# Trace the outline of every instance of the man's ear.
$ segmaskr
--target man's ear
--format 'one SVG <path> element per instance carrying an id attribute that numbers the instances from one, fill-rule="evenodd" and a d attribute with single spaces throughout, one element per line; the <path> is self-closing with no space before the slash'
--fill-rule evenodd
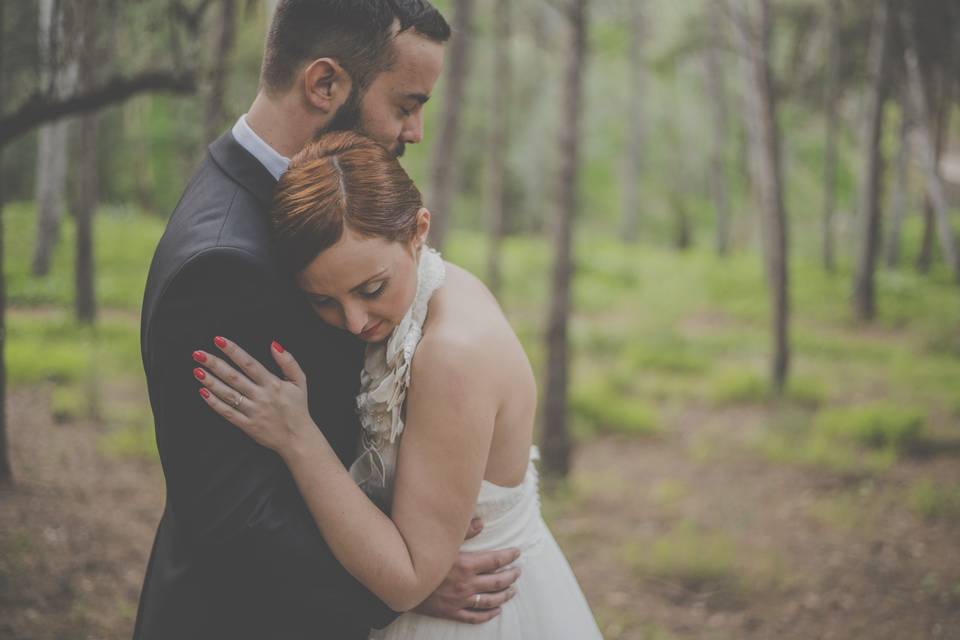
<path id="1" fill-rule="evenodd" d="M 349 97 L 352 86 L 352 81 L 348 73 L 336 60 L 329 58 L 319 58 L 308 65 L 303 72 L 303 85 L 305 99 L 311 106 L 325 113 L 334 113 Z"/>

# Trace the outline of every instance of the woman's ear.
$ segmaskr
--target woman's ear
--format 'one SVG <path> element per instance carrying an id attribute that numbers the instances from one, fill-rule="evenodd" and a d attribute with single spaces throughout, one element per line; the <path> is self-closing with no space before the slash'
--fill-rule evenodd
<path id="1" fill-rule="evenodd" d="M 426 243 L 427 238 L 429 234 L 431 219 L 431 214 L 426 208 L 421 207 L 417 213 L 416 218 L 416 230 L 414 240 L 415 247 L 418 249 L 422 248 Z"/>
<path id="2" fill-rule="evenodd" d="M 308 65 L 304 70 L 302 75 L 305 98 L 308 104 L 324 113 L 334 114 L 346 101 L 350 94 L 352 86 L 352 80 L 344 68 L 335 60 L 331 58 L 319 58 Z"/>

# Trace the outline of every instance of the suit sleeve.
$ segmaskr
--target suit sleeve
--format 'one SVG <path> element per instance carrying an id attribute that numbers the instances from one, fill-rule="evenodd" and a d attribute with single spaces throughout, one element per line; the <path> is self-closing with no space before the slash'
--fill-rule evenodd
<path id="1" fill-rule="evenodd" d="M 383 627 L 397 616 L 346 572 L 327 547 L 282 461 L 210 410 L 198 395 L 199 385 L 192 376 L 192 351 L 201 348 L 216 354 L 212 341 L 217 334 L 231 338 L 277 374 L 277 368 L 268 351 L 271 341 L 288 334 L 290 296 L 283 294 L 285 282 L 245 252 L 216 249 L 184 267 L 164 293 L 147 336 L 148 379 L 157 425 L 157 439 L 168 487 L 168 505 L 191 553 L 210 554 L 223 562 L 245 563 L 256 589 L 309 623 L 310 611 L 327 610 L 354 617 L 358 627 Z"/>

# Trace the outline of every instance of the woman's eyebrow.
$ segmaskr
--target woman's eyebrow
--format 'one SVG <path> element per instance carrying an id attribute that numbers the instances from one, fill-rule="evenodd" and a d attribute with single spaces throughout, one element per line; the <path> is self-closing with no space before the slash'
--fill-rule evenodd
<path id="1" fill-rule="evenodd" d="M 381 277 L 387 272 L 388 268 L 383 268 L 380 272 L 370 277 L 361 283 L 352 288 L 351 291 L 356 291 L 362 288 L 374 280 Z"/>

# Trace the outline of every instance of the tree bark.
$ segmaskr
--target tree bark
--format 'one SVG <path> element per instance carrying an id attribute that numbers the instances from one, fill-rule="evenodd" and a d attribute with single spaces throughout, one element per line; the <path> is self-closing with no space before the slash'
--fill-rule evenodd
<path id="1" fill-rule="evenodd" d="M 899 266 L 902 223 L 906 213 L 907 204 L 909 164 L 909 154 L 910 116 L 909 101 L 904 90 L 901 94 L 901 131 L 895 167 L 895 174 L 890 202 L 890 223 L 885 250 L 885 263 L 888 268 L 894 268 Z"/>
<path id="2" fill-rule="evenodd" d="M 917 56 L 913 30 L 907 13 L 903 12 L 900 16 L 904 38 L 904 58 L 907 80 L 907 86 L 910 96 L 912 109 L 916 115 L 918 134 L 918 149 L 922 166 L 925 176 L 927 195 L 933 210 L 941 252 L 954 279 L 960 283 L 960 268 L 953 229 L 949 217 L 948 205 L 938 166 L 939 158 L 937 144 L 931 131 L 931 116 L 924 89 L 922 73 Z M 943 91 L 948 92 L 947 86 L 943 86 Z"/>
<path id="3" fill-rule="evenodd" d="M 579 153 L 585 58 L 587 54 L 587 0 L 572 0 L 567 15 L 571 31 L 571 43 L 566 64 L 564 87 L 563 124 L 560 129 L 558 153 L 560 161 L 556 187 L 556 216 L 554 228 L 554 262 L 552 276 L 552 295 L 547 325 L 547 374 L 543 424 L 541 439 L 545 476 L 555 478 L 565 477 L 570 469 L 571 443 L 568 427 L 567 401 L 569 360 L 568 355 L 567 325 L 570 312 L 570 295 L 573 272 L 572 251 L 573 224 L 577 205 L 577 185 L 580 158 Z"/>
<path id="4" fill-rule="evenodd" d="M 624 193 L 621 232 L 623 240 L 628 243 L 636 243 L 638 239 L 640 198 L 639 177 L 642 168 L 644 131 L 643 122 L 643 104 L 645 80 L 645 67 L 642 43 L 644 36 L 644 18 L 642 8 L 642 0 L 631 0 L 630 5 L 630 15 L 631 35 L 629 47 L 630 88 L 629 107 L 627 118 L 627 146 L 624 164 Z"/>
<path id="5" fill-rule="evenodd" d="M 870 81 L 866 112 L 859 200 L 861 207 L 860 215 L 859 253 L 853 288 L 852 302 L 855 317 L 862 321 L 873 320 L 876 312 L 875 287 L 875 269 L 880 235 L 881 213 L 881 197 L 883 181 L 884 163 L 882 150 L 883 116 L 890 83 L 891 42 L 896 22 L 898 7 L 893 0 L 884 0 L 877 5 L 874 21 L 869 60 Z"/>
<path id="6" fill-rule="evenodd" d="M 212 41 L 216 44 L 211 53 L 213 62 L 210 66 L 207 78 L 204 125 L 205 137 L 204 150 L 207 143 L 219 137 L 227 120 L 225 101 L 235 35 L 236 15 L 236 0 L 219 0 L 220 13 L 211 17 L 216 21 Z"/>
<path id="7" fill-rule="evenodd" d="M 75 311 L 78 322 L 85 324 L 93 324 L 96 317 L 96 306 L 93 247 L 93 218 L 98 199 L 97 124 L 98 114 L 94 112 L 83 115 L 80 119 L 79 125 L 76 209 L 74 213 L 76 228 L 75 284 Z M 82 50 L 80 58 L 79 81 L 84 90 L 94 86 L 97 66 L 97 33 L 95 0 L 87 0 L 88 4 L 80 20 L 82 24 Z"/>
<path id="8" fill-rule="evenodd" d="M 5 269 L 0 268 L 0 484 L 8 484 L 12 483 L 13 478 L 7 434 L 6 405 L 6 288 Z M 4 264 L 4 249 L 5 245 L 3 211 L 5 202 L 4 183 L 4 172 L 0 170 L 0 266 Z M 0 45 L 0 113 L 5 106 L 5 83 L 3 47 Z M 0 2 L 0 34 L 4 33 L 5 23 L 5 2 Z M 2 168 L 3 149 L 0 145 L 0 169 Z"/>
<path id="9" fill-rule="evenodd" d="M 510 0 L 495 0 L 494 16 L 493 71 L 490 95 L 490 127 L 488 136 L 486 201 L 488 210 L 490 243 L 487 266 L 488 282 L 491 291 L 497 297 L 501 288 L 501 249 L 506 230 L 506 160 L 508 155 L 509 123 L 509 110 L 511 97 L 512 71 L 510 56 L 511 30 Z"/>
<path id="10" fill-rule="evenodd" d="M 60 223 L 65 205 L 66 176 L 67 172 L 68 123 L 64 120 L 58 120 L 42 127 L 38 133 L 38 145 L 35 198 L 37 211 L 37 232 L 31 269 L 33 276 L 44 277 L 49 273 L 52 254 L 58 240 Z M 55 10 L 58 3 L 53 0 L 39 0 L 39 48 L 41 53 L 44 84 L 51 86 L 53 94 L 59 98 L 72 93 L 76 70 L 75 62 L 63 67 L 55 52 L 63 45 L 62 12 Z"/>
<path id="11" fill-rule="evenodd" d="M 433 149 L 430 187 L 431 191 L 428 204 L 433 213 L 433 221 L 430 236 L 432 246 L 442 250 L 452 215 L 452 206 L 458 190 L 459 174 L 458 155 L 463 99 L 470 67 L 470 53 L 472 38 L 474 0 L 455 0 L 453 11 L 453 39 L 449 46 L 443 106 L 439 133 Z"/>
<path id="12" fill-rule="evenodd" d="M 826 124 L 824 162 L 824 195 L 823 216 L 821 236 L 823 265 L 826 271 L 833 272 L 835 268 L 835 258 L 833 232 L 833 222 L 836 205 L 837 146 L 838 116 L 838 91 L 839 87 L 838 76 L 840 0 L 830 0 L 828 19 L 830 32 L 825 71 L 824 105 Z"/>
<path id="13" fill-rule="evenodd" d="M 707 5 L 707 24 L 709 43 L 704 52 L 707 90 L 710 102 L 710 109 L 713 122 L 713 136 L 710 163 L 710 184 L 715 213 L 715 232 L 714 245 L 716 253 L 720 256 L 725 256 L 729 251 L 729 232 L 730 210 L 726 169 L 726 160 L 729 143 L 729 111 L 722 53 L 724 49 L 722 26 L 722 14 L 720 4 L 711 0 Z"/>
<path id="14" fill-rule="evenodd" d="M 765 260 L 765 268 L 770 296 L 772 329 L 771 387 L 780 394 L 785 386 L 790 362 L 789 335 L 789 297 L 787 223 L 783 194 L 780 133 L 777 121 L 777 102 L 770 65 L 771 12 L 769 0 L 741 0 L 742 13 L 736 32 L 739 36 L 741 53 L 745 60 L 743 67 L 745 75 L 745 123 L 751 151 L 751 175 L 761 214 Z M 751 5 L 757 8 L 756 18 L 752 16 Z"/>

